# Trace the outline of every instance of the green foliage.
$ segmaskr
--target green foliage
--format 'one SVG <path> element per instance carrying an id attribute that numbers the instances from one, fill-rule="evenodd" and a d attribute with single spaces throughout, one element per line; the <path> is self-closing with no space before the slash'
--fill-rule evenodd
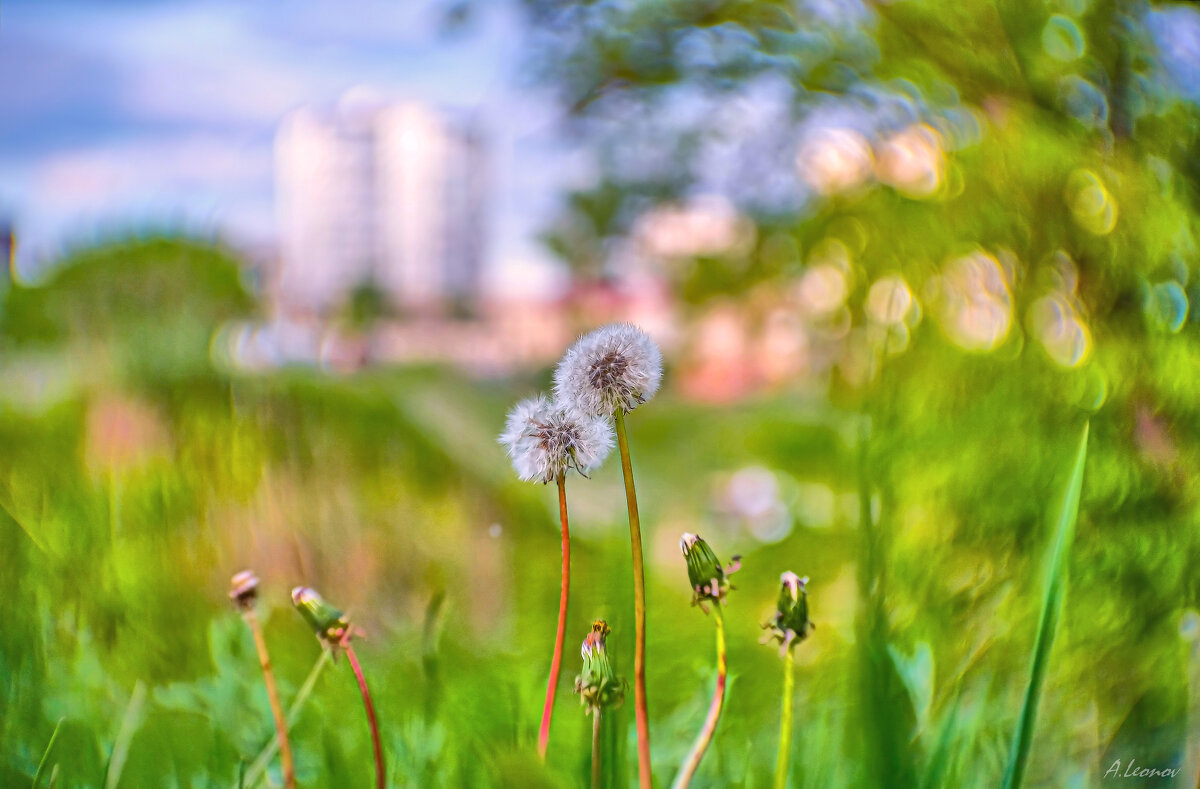
<path id="1" fill-rule="evenodd" d="M 1074 536 L 1087 453 L 1088 428 L 1085 424 L 1071 470 L 1063 488 L 1057 515 L 1053 541 L 1048 549 L 1041 611 L 1030 670 L 1030 678 L 1004 779 L 1004 789 L 1019 789 L 1023 782 L 1035 727 L 1038 706 L 1067 589 L 1069 558 Z"/>

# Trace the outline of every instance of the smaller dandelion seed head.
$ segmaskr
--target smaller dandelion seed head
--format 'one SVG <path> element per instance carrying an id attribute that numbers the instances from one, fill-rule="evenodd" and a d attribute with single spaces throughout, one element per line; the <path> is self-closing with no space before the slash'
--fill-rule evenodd
<path id="1" fill-rule="evenodd" d="M 662 354 L 655 342 L 639 328 L 629 323 L 617 323 L 604 326 L 585 335 L 568 349 L 555 371 L 555 394 L 563 404 L 582 413 L 608 417 L 618 409 L 627 413 L 651 399 L 658 391 L 662 375 Z"/>
<path id="2" fill-rule="evenodd" d="M 498 441 L 505 446 L 519 478 L 525 481 L 551 482 L 572 468 L 583 475 L 600 465 L 610 452 L 613 445 L 612 427 L 605 418 L 581 415 L 565 408 L 543 395 L 520 401 L 509 413 L 505 429 Z"/>

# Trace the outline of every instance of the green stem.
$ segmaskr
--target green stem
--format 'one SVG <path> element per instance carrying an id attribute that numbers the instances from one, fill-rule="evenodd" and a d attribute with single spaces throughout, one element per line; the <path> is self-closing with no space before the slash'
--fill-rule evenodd
<path id="1" fill-rule="evenodd" d="M 570 580 L 570 537 L 568 523 L 565 483 L 565 474 L 560 473 L 557 477 L 559 498 L 562 547 L 562 562 L 560 600 L 556 639 L 539 733 L 538 748 L 539 757 L 544 761 L 547 751 L 555 697 L 559 676 L 565 636 Z"/>
<path id="2" fill-rule="evenodd" d="M 603 786 L 601 748 L 601 707 L 596 707 L 592 713 L 593 717 L 591 781 L 592 789 L 599 789 Z"/>
<path id="3" fill-rule="evenodd" d="M 784 679 L 780 737 L 774 785 L 775 789 L 785 789 L 787 783 L 793 724 L 794 658 L 790 643 L 785 650 L 784 661 Z"/>
<path id="4" fill-rule="evenodd" d="M 636 493 L 623 410 L 617 407 L 614 417 L 625 486 L 631 542 L 634 586 L 635 632 L 634 682 L 639 774 L 640 789 L 651 789 L 651 768 L 647 701 L 645 677 L 646 615 L 644 572 L 641 532 Z"/>
<path id="5" fill-rule="evenodd" d="M 695 773 L 714 734 L 722 710 L 725 693 L 727 677 L 726 648 L 722 608 L 719 601 L 714 601 L 714 619 L 716 628 L 717 679 L 713 697 L 704 724 L 673 785 L 673 789 L 686 789 Z"/>
<path id="6" fill-rule="evenodd" d="M 60 718 L 57 723 L 50 739 L 45 749 L 35 774 L 33 784 L 33 789 L 37 789 L 40 783 L 41 777 L 48 762 L 52 750 L 60 730 L 65 718 Z"/>

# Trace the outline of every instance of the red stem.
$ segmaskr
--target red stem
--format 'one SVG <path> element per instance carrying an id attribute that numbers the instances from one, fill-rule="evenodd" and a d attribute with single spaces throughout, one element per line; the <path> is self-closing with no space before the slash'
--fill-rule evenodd
<path id="1" fill-rule="evenodd" d="M 352 646 L 348 641 L 344 645 L 345 652 L 357 680 L 366 710 L 373 743 L 377 789 L 386 789 L 386 776 L 384 759 L 375 710 L 362 669 Z"/>
<path id="2" fill-rule="evenodd" d="M 544 761 L 547 750 L 555 696 L 560 670 L 565 634 L 568 604 L 570 573 L 570 537 L 569 533 L 564 474 L 559 474 L 557 480 L 559 495 L 560 515 L 562 539 L 562 566 L 560 599 L 556 639 L 539 733 L 538 748 L 539 755 Z"/>

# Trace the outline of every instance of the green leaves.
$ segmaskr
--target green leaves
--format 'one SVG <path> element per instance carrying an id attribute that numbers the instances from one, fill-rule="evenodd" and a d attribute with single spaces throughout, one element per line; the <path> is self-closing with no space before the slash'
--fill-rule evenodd
<path id="1" fill-rule="evenodd" d="M 1087 451 L 1088 427 L 1085 423 L 1069 476 L 1059 498 L 1054 540 L 1047 554 L 1045 583 L 1029 681 L 1004 778 L 1003 789 L 1019 789 L 1023 782 L 1031 746 L 1041 692 L 1048 666 L 1050 653 L 1066 593 L 1069 552 L 1073 541 Z"/>

